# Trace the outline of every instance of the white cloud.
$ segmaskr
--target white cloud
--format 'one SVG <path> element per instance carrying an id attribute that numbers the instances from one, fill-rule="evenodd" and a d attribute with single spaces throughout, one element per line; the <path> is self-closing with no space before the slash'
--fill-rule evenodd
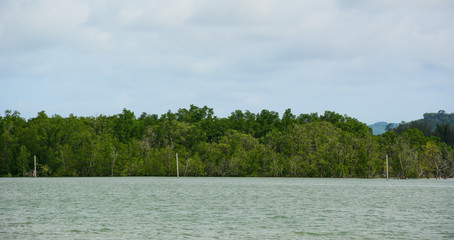
<path id="1" fill-rule="evenodd" d="M 133 5 L 121 10 L 120 10 L 118 15 L 119 15 L 120 22 L 126 25 L 131 25 L 135 23 L 140 20 L 141 16 L 142 18 L 144 14 L 144 12 L 143 8 L 139 8 L 138 6 Z"/>
<path id="2" fill-rule="evenodd" d="M 27 49 L 30 47 L 51 46 L 63 40 L 86 21 L 90 13 L 90 8 L 81 2 L 68 0 L 64 1 L 52 0 L 44 1 L 9 1 L 5 3 L 5 7 L 1 13 L 0 21 L 3 26 L 3 34 L 1 35 L 0 49 L 15 49 L 20 50 L 24 48 Z"/>
<path id="3" fill-rule="evenodd" d="M 448 0 L 389 1 L 358 1 L 352 0 L 304 1 L 250 0 L 220 1 L 198 0 L 104 1 L 38 0 L 34 1 L 0 1 L 0 82 L 30 79 L 46 79 L 51 82 L 66 81 L 81 84 L 95 84 L 93 90 L 100 95 L 89 94 L 97 103 L 86 106 L 108 106 L 111 101 L 118 105 L 139 106 L 145 111 L 154 111 L 145 107 L 159 108 L 184 107 L 192 103 L 213 104 L 217 112 L 230 112 L 237 108 L 294 108 L 294 112 L 334 110 L 349 112 L 359 109 L 358 102 L 372 106 L 368 118 L 373 119 L 388 111 L 380 102 L 409 102 L 415 102 L 415 108 L 405 107 L 406 111 L 420 111 L 416 106 L 426 103 L 435 107 L 454 108 L 444 91 L 453 87 L 454 52 L 454 3 Z M 0 107 L 13 106 L 20 96 L 3 95 Z M 437 89 L 443 98 L 436 100 L 437 90 L 425 96 L 424 89 Z M 373 91 L 388 91 L 385 98 Z M 412 89 L 403 95 L 398 88 Z M 32 106 L 22 100 L 21 106 Z M 92 110 L 98 114 L 102 109 Z"/>

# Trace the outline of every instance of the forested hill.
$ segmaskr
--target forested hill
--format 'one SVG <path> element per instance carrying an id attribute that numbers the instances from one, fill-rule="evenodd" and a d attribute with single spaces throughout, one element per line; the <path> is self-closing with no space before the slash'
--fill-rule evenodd
<path id="1" fill-rule="evenodd" d="M 381 122 L 377 122 L 369 126 L 372 130 L 374 135 L 379 135 L 384 133 L 389 130 L 398 126 L 400 124 L 394 123 Z"/>
<path id="2" fill-rule="evenodd" d="M 295 115 L 288 108 L 281 117 L 276 111 L 263 110 L 259 113 L 237 110 L 228 117 L 220 118 L 215 116 L 212 108 L 191 105 L 189 109 L 180 109 L 176 112 L 169 111 L 162 115 L 142 113 L 138 118 L 134 112 L 126 109 L 114 116 L 79 117 L 72 115 L 65 117 L 55 115 L 49 117 L 43 110 L 34 118 L 24 120 L 18 112 L 6 111 L 4 116 L 0 118 L 0 176 L 31 176 L 34 154 L 38 160 L 38 176 L 176 176 L 175 156 L 178 152 L 180 176 L 281 176 L 304 177 L 382 177 L 385 172 L 385 156 L 389 155 L 390 176 L 402 178 L 411 177 L 452 177 L 454 173 L 454 151 L 438 138 L 426 136 L 419 129 L 409 128 L 398 132 L 390 131 L 375 137 L 370 128 L 353 118 L 328 111 L 321 115 L 316 113 Z"/>
<path id="3" fill-rule="evenodd" d="M 419 129 L 424 135 L 429 137 L 431 136 L 439 138 L 440 141 L 444 142 L 454 148 L 454 113 L 447 114 L 444 110 L 441 110 L 437 113 L 426 113 L 423 115 L 423 119 L 412 121 L 407 123 L 403 122 L 397 127 L 392 130 L 398 133 L 402 133 L 410 129 Z"/>

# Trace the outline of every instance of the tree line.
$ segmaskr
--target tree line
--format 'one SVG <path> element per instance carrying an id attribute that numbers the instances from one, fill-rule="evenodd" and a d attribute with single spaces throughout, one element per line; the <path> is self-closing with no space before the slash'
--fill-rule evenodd
<path id="1" fill-rule="evenodd" d="M 320 116 L 316 113 L 295 115 L 288 108 L 280 118 L 278 112 L 263 110 L 259 113 L 237 110 L 223 118 L 216 117 L 212 108 L 191 105 L 188 109 L 184 108 L 160 115 L 143 113 L 139 116 L 124 108 L 122 113 L 112 116 L 78 117 L 71 114 L 65 118 L 58 115 L 49 116 L 43 111 L 38 113 L 36 117 L 26 120 L 16 111 L 6 111 L 0 119 L 0 176 L 32 176 L 33 156 L 38 156 L 38 176 L 176 176 L 175 154 L 179 154 L 179 172 L 181 176 L 237 176 L 290 177 L 357 177 L 366 178 L 383 177 L 385 173 L 385 156 L 389 157 L 390 176 L 400 178 L 414 178 L 429 177 L 446 178 L 454 176 L 454 150 L 437 136 L 427 136 L 418 128 L 408 128 L 402 131 L 390 131 L 375 137 L 368 126 L 354 118 L 329 111 Z"/>

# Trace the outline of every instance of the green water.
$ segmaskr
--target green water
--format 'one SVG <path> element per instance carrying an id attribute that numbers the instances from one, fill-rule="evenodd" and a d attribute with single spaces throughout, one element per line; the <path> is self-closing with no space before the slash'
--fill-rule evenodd
<path id="1" fill-rule="evenodd" d="M 139 177 L 129 178 L 0 178 L 0 239 L 454 239 L 454 180 L 418 180 L 346 179 L 267 178 L 172 178 Z"/>

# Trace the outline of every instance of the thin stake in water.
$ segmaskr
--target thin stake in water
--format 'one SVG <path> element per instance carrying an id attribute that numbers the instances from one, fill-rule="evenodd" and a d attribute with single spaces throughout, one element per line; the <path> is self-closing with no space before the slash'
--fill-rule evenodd
<path id="1" fill-rule="evenodd" d="M 178 153 L 176 153 L 176 162 L 177 174 L 177 178 L 179 178 L 179 174 L 178 161 Z"/>
<path id="2" fill-rule="evenodd" d="M 36 164 L 36 155 L 34 155 L 34 166 L 33 177 L 37 178 L 35 177 L 37 177 Z"/>
<path id="3" fill-rule="evenodd" d="M 386 176 L 387 182 L 389 178 L 388 171 L 388 155 L 386 155 Z"/>

